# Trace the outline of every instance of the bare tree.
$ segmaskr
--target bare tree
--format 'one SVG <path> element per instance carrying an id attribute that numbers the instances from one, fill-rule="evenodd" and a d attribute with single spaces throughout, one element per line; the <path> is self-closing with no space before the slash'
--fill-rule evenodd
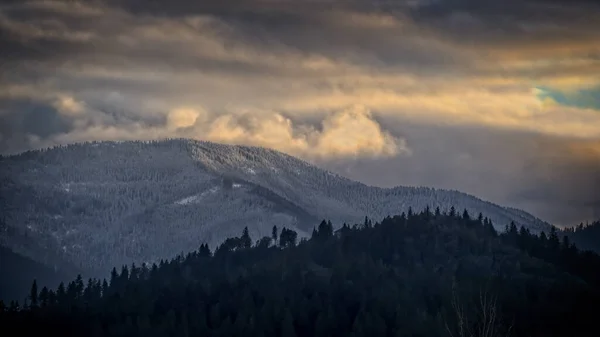
<path id="1" fill-rule="evenodd" d="M 509 336 L 512 329 L 512 324 L 505 329 L 503 324 L 500 319 L 498 311 L 497 296 L 493 295 L 486 289 L 480 289 L 478 298 L 473 305 L 474 310 L 469 311 L 475 313 L 473 318 L 470 317 L 469 312 L 461 301 L 456 288 L 456 284 L 452 285 L 452 308 L 455 315 L 456 323 L 455 329 L 451 329 L 446 320 L 445 325 L 447 331 L 451 337 L 502 337 Z"/>

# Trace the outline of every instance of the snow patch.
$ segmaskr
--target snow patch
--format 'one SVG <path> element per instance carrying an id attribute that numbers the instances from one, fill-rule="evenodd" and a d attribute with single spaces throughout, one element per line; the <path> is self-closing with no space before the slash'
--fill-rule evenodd
<path id="1" fill-rule="evenodd" d="M 217 192 L 220 188 L 217 186 L 209 189 L 210 190 L 205 191 L 198 195 L 193 195 L 182 199 L 174 202 L 176 203 L 174 204 L 181 205 L 187 205 L 195 203 L 197 203 L 205 196 L 209 194 L 213 194 Z"/>
<path id="2" fill-rule="evenodd" d="M 200 197 L 196 195 L 192 195 L 194 196 L 187 197 L 183 199 L 176 201 L 175 204 L 182 205 L 187 205 L 196 202 L 199 198 Z"/>
<path id="3" fill-rule="evenodd" d="M 234 188 L 239 188 L 243 185 L 235 183 L 231 186 Z"/>

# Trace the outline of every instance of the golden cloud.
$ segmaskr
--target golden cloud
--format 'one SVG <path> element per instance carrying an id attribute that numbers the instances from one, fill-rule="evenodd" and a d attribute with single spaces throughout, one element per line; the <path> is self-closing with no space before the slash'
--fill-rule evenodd
<path id="1" fill-rule="evenodd" d="M 383 130 L 367 109 L 360 106 L 353 106 L 346 109 L 335 112 L 324 119 L 320 128 L 304 125 L 296 125 L 289 119 L 275 112 L 246 116 L 244 122 L 232 115 L 221 116 L 211 123 L 204 138 L 215 141 L 238 144 L 253 144 L 272 148 L 303 157 L 336 157 L 359 156 L 392 156 L 400 154 L 411 154 L 404 140 L 398 138 Z"/>
<path id="2" fill-rule="evenodd" d="M 201 115 L 203 115 L 203 111 L 197 109 L 185 107 L 180 107 L 170 111 L 167 116 L 167 127 L 172 130 L 189 127 L 193 126 Z"/>
<path id="3" fill-rule="evenodd" d="M 60 95 L 54 102 L 54 107 L 60 112 L 65 115 L 74 116 L 78 115 L 84 112 L 85 107 L 83 103 L 75 100 L 73 97 L 65 95 Z"/>

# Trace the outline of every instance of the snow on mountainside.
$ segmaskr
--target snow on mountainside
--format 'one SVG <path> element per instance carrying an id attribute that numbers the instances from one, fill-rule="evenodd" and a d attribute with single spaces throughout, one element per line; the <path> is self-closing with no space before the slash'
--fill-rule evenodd
<path id="1" fill-rule="evenodd" d="M 42 262 L 55 263 L 49 256 L 56 256 L 81 268 L 103 271 L 124 263 L 152 261 L 195 249 L 204 241 L 214 247 L 228 237 L 239 234 L 246 225 L 254 239 L 269 235 L 273 225 L 284 226 L 298 231 L 300 236 L 308 235 L 320 219 L 330 219 L 336 224 L 362 222 L 365 216 L 377 219 L 407 211 L 410 206 L 419 211 L 427 206 L 447 210 L 453 205 L 459 210 L 466 208 L 473 216 L 480 212 L 492 219 L 499 230 L 512 220 L 536 232 L 548 229 L 548 224 L 520 210 L 505 208 L 456 191 L 437 190 L 423 187 L 398 187 L 389 189 L 367 186 L 340 176 L 283 153 L 263 148 L 225 145 L 200 141 L 179 139 L 151 142 L 99 142 L 70 145 L 5 157 L 0 160 L 0 205 L 4 220 L 0 225 L 0 244 Z"/>

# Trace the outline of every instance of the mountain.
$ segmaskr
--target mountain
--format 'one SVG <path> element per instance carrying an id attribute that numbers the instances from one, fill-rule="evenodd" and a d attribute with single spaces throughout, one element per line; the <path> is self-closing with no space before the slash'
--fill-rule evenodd
<path id="1" fill-rule="evenodd" d="M 492 220 L 497 229 L 503 229 L 511 220 L 535 233 L 549 228 L 548 224 L 523 211 L 502 207 L 460 192 L 420 187 L 377 188 L 353 181 L 277 151 L 255 147 L 225 145 L 201 141 L 176 139 L 150 142 L 99 142 L 75 144 L 2 157 L 0 161 L 0 210 L 4 217 L 0 223 L 0 245 L 47 264 L 66 263 L 86 270 L 103 272 L 116 265 L 156 261 L 180 252 L 193 250 L 205 241 L 213 248 L 226 238 L 237 234 L 246 225 L 254 238 L 269 235 L 273 226 L 285 226 L 298 232 L 300 237 L 308 236 L 317 221 L 326 217 L 337 224 L 363 222 L 365 217 L 379 218 L 408 211 L 409 207 L 419 211 L 428 206 L 446 211 L 453 205 L 459 213 L 465 208 L 473 217 L 481 212 Z"/>
<path id="2" fill-rule="evenodd" d="M 32 280 L 35 278 L 39 287 L 44 287 L 55 288 L 60 282 L 64 282 L 72 278 L 76 275 L 75 271 L 68 271 L 54 269 L 28 258 L 15 253 L 7 248 L 0 247 L 0 265 L 2 268 L 2 275 L 0 278 L 0 300 L 7 302 L 14 300 L 22 301 L 29 293 Z"/>

